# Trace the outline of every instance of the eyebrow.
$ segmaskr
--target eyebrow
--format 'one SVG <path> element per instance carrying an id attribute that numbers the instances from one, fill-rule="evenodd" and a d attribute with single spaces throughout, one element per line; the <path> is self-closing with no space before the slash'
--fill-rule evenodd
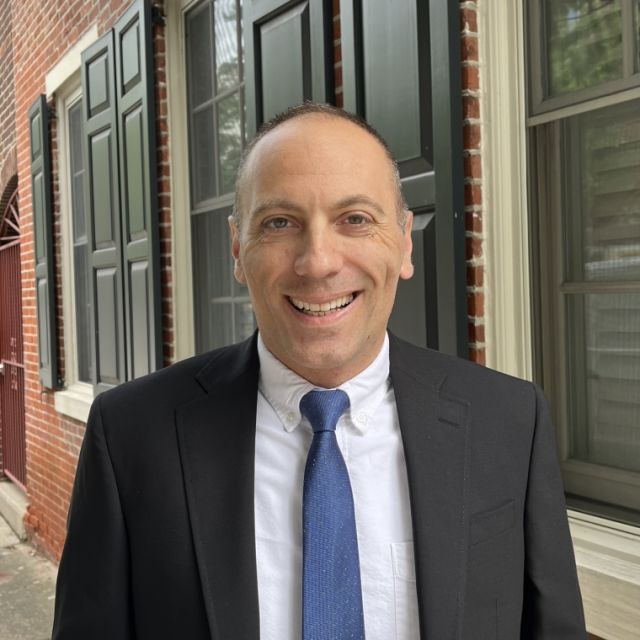
<path id="1" fill-rule="evenodd" d="M 334 204 L 334 209 L 342 209 L 354 206 L 355 205 L 366 205 L 374 209 L 381 217 L 386 217 L 386 213 L 382 207 L 377 202 L 366 195 L 362 194 L 358 194 L 346 197 Z"/>
<path id="2" fill-rule="evenodd" d="M 300 213 L 304 211 L 302 207 L 289 200 L 281 198 L 272 198 L 264 201 L 254 208 L 251 213 L 251 219 L 267 211 L 276 209 Z M 372 208 L 382 217 L 386 217 L 386 213 L 382 207 L 374 200 L 364 194 L 358 194 L 346 197 L 334 203 L 332 209 L 343 209 L 358 205 L 366 205 Z"/>
<path id="3" fill-rule="evenodd" d="M 250 218 L 254 218 L 260 214 L 273 209 L 277 209 L 301 213 L 303 209 L 291 201 L 286 199 L 278 198 L 269 199 L 261 203 L 251 211 Z"/>

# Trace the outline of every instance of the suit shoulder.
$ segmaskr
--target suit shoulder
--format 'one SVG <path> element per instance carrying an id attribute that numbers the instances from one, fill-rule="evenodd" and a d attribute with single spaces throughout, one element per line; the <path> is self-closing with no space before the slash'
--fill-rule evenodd
<path id="1" fill-rule="evenodd" d="M 244 357 L 248 346 L 244 343 L 217 349 L 181 360 L 159 370 L 119 385 L 102 393 L 100 397 L 102 406 L 110 406 L 148 401 L 150 397 L 162 405 L 176 405 L 189 400 L 202 392 L 213 372 L 229 372 L 233 365 Z"/>
<path id="2" fill-rule="evenodd" d="M 519 395 L 534 396 L 535 385 L 530 382 L 489 368 L 471 361 L 430 349 L 416 346 L 393 336 L 392 351 L 400 367 L 416 371 L 437 382 L 443 381 L 444 389 L 454 393 L 459 392 L 465 395 L 490 389 L 504 393 L 515 393 Z"/>

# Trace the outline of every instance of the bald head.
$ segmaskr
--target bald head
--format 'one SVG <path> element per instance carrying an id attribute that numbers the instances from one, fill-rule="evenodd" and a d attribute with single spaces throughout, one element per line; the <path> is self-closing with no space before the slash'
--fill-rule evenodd
<path id="1" fill-rule="evenodd" d="M 248 144 L 242 154 L 237 172 L 233 217 L 239 228 L 245 213 L 244 209 L 249 170 L 255 155 L 254 151 L 260 146 L 263 140 L 273 132 L 287 123 L 297 119 L 326 118 L 332 118 L 343 123 L 349 123 L 363 131 L 376 141 L 388 161 L 390 186 L 394 190 L 396 213 L 399 223 L 404 227 L 407 211 L 407 206 L 403 198 L 398 167 L 389 147 L 383 137 L 370 125 L 364 120 L 358 116 L 331 105 L 309 102 L 305 102 L 276 116 L 262 125 L 255 136 Z"/>

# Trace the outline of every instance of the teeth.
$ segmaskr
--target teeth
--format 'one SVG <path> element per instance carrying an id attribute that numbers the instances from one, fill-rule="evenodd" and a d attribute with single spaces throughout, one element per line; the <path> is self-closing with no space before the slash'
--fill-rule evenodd
<path id="1" fill-rule="evenodd" d="M 353 294 L 349 294 L 335 300 L 324 303 L 311 303 L 301 300 L 293 298 L 289 298 L 293 305 L 300 310 L 311 315 L 323 316 L 332 311 L 348 305 L 354 298 Z"/>

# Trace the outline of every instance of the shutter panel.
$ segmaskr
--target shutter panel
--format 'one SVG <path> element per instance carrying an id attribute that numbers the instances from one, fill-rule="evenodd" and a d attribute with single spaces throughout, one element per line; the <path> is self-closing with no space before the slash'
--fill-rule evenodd
<path id="1" fill-rule="evenodd" d="M 333 52 L 329 45 L 331 18 L 326 2 L 322 0 L 306 0 L 295 2 L 280 0 L 247 0 L 243 5 L 244 19 L 245 65 L 247 134 L 249 138 L 253 136 L 260 124 L 290 107 L 309 99 L 319 102 L 334 102 L 333 77 Z"/>
<path id="2" fill-rule="evenodd" d="M 400 335 L 417 344 L 464 356 L 468 356 L 462 157 L 462 120 L 460 91 L 459 26 L 458 5 L 440 0 L 403 0 L 391 3 L 386 0 L 340 0 L 344 108 L 365 117 L 387 140 L 399 164 L 405 199 L 415 215 L 413 229 L 415 276 L 410 281 L 400 281 L 390 327 Z"/>
<path id="3" fill-rule="evenodd" d="M 30 151 L 32 202 L 34 222 L 36 294 L 37 308 L 39 364 L 39 378 L 44 387 L 53 389 L 58 387 L 56 342 L 57 328 L 55 309 L 55 291 L 52 206 L 48 108 L 44 94 L 40 95 L 29 110 Z"/>
<path id="4" fill-rule="evenodd" d="M 159 262 L 159 235 L 156 168 L 155 117 L 151 8 L 149 2 L 138 0 L 123 15 L 114 26 L 115 50 L 116 105 L 119 140 L 120 198 L 125 315 L 125 330 L 127 350 L 127 371 L 129 380 L 144 375 L 162 366 L 160 267 Z"/>
<path id="5" fill-rule="evenodd" d="M 87 213 L 87 231 L 90 275 L 90 299 L 92 303 L 92 336 L 95 366 L 94 382 L 99 392 L 126 380 L 124 313 L 121 258 L 121 236 L 118 167 L 113 31 L 110 31 L 82 53 L 82 87 L 84 98 L 83 122 L 84 126 L 86 167 L 85 174 L 85 209 Z"/>

